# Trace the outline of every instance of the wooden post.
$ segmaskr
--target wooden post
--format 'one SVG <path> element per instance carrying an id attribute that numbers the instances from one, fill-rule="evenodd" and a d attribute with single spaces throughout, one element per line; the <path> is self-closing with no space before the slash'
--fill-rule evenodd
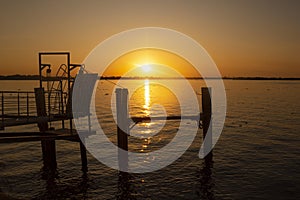
<path id="1" fill-rule="evenodd" d="M 38 125 L 40 132 L 44 132 L 48 130 L 47 114 L 46 110 L 46 106 L 44 88 L 35 88 L 35 97 L 36 103 L 37 115 L 39 119 Z M 57 167 L 56 156 L 56 151 L 55 140 L 42 140 L 41 142 L 43 158 L 44 169 L 46 170 L 55 171 Z"/>
<path id="2" fill-rule="evenodd" d="M 121 171 L 127 171 L 128 169 L 128 137 L 127 133 L 129 133 L 128 112 L 128 90 L 126 89 L 117 88 L 116 91 L 116 103 L 117 121 L 118 129 L 117 127 L 117 132 L 118 148 L 119 146 L 118 153 L 119 167 Z"/>
<path id="3" fill-rule="evenodd" d="M 29 117 L 29 95 L 27 91 L 26 96 L 26 106 L 27 104 L 26 108 L 27 116 L 27 120 Z"/>
<path id="4" fill-rule="evenodd" d="M 17 97 L 17 108 L 18 116 L 20 116 L 20 94 L 18 90 Z"/>
<path id="5" fill-rule="evenodd" d="M 63 84 L 61 79 L 60 81 L 60 85 L 59 83 L 60 87 L 60 102 L 59 100 L 60 104 L 60 115 L 64 115 L 65 114 L 64 112 L 64 108 L 63 93 Z M 62 127 L 64 130 L 65 126 L 64 119 L 62 119 Z"/>
<path id="6" fill-rule="evenodd" d="M 82 166 L 82 170 L 84 173 L 88 171 L 87 162 L 86 147 L 85 149 L 84 142 L 86 141 L 80 141 L 80 146 L 81 158 Z M 84 140 L 82 137 L 81 140 Z"/>
<path id="7" fill-rule="evenodd" d="M 1 126 L 0 130 L 4 130 L 4 92 L 2 92 L 1 101 L 2 116 L 2 128 Z"/>
<path id="8" fill-rule="evenodd" d="M 204 152 L 205 154 L 208 153 L 205 158 L 205 160 L 212 160 L 212 130 L 210 126 L 212 112 L 211 95 L 211 88 L 206 87 L 202 87 L 204 88 L 201 88 L 202 96 L 202 102 L 203 120 L 202 118 L 203 126 L 203 142 L 205 138 L 206 139 L 204 143 Z"/>

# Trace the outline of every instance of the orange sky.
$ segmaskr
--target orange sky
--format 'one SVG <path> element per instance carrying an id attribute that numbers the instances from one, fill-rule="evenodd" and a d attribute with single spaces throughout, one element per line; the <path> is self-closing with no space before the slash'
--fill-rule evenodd
<path id="1" fill-rule="evenodd" d="M 141 49 L 134 51 L 130 52 L 120 57 L 113 62 L 109 66 L 103 75 L 106 76 L 120 76 L 129 71 L 128 76 L 149 76 L 164 77 L 168 76 L 169 77 L 174 77 L 178 74 L 173 73 L 166 68 L 171 68 L 186 77 L 193 77 L 200 76 L 196 69 L 187 61 L 181 57 L 170 52 L 162 50 L 156 49 Z"/>
<path id="2" fill-rule="evenodd" d="M 119 1 L 114 0 L 66 1 L 10 1 L 1 1 L 0 14 L 0 22 L 1 26 L 0 33 L 0 74 L 38 74 L 37 53 L 41 51 L 71 51 L 72 63 L 81 63 L 91 50 L 100 42 L 112 35 L 132 28 L 152 26 L 168 28 L 179 31 L 191 37 L 200 43 L 213 58 L 223 76 L 267 76 L 300 77 L 300 61 L 299 57 L 300 47 L 300 2 L 296 0 L 257 0 L 247 1 L 233 0 L 229 1 L 173 0 L 157 0 L 147 1 L 143 0 Z"/>

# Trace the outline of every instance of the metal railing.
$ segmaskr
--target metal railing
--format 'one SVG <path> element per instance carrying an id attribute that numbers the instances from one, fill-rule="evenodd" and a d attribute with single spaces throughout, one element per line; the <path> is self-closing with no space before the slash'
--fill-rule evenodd
<path id="1" fill-rule="evenodd" d="M 37 116 L 36 110 L 35 95 L 34 91 L 0 91 L 1 107 L 0 113 L 2 121 L 4 121 L 4 118 L 8 118 L 33 117 Z M 65 113 L 66 104 L 67 100 L 67 93 L 59 91 L 53 91 L 49 92 L 45 91 L 45 97 L 46 105 L 48 105 L 47 111 L 48 115 L 52 114 L 56 114 L 61 115 Z"/>
<path id="2" fill-rule="evenodd" d="M 2 118 L 11 116 L 12 117 L 16 116 L 17 117 L 25 117 L 34 116 L 36 115 L 35 104 L 35 99 L 34 92 L 26 91 L 0 91 L 1 97 L 1 116 Z"/>

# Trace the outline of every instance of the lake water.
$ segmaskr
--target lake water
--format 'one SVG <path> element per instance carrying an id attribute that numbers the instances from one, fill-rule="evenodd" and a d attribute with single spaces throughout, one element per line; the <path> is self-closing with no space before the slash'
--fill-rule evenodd
<path id="1" fill-rule="evenodd" d="M 206 163 L 198 157 L 201 140 L 202 130 L 198 130 L 198 134 L 189 149 L 174 163 L 160 170 L 149 173 L 120 175 L 118 171 L 104 165 L 88 153 L 88 165 L 89 171 L 85 176 L 81 171 L 80 151 L 78 143 L 62 141 L 57 141 L 57 152 L 58 176 L 53 179 L 43 179 L 41 170 L 42 166 L 40 142 L 5 144 L 0 145 L 1 158 L 0 163 L 0 187 L 2 194 L 18 199 L 300 199 L 300 191 L 300 81 L 224 80 L 227 96 L 227 113 L 225 125 L 221 136 L 213 152 L 213 163 Z M 163 105 L 168 115 L 177 115 L 179 110 L 178 103 L 173 93 L 150 82 L 150 85 L 139 88 L 130 99 L 130 115 L 135 116 L 145 116 L 156 110 L 149 110 L 152 104 L 158 103 Z M 161 127 L 160 122 L 143 123 L 136 126 L 134 134 L 147 138 L 140 140 L 133 138 L 129 140 L 131 152 L 150 152 L 158 149 L 169 143 L 176 133 L 179 121 L 168 121 L 159 134 L 148 137 Z M 112 142 L 116 142 L 116 128 L 110 107 L 115 85 L 106 81 L 100 81 L 96 96 L 97 114 L 101 117 L 100 122 L 106 134 Z M 39 85 L 37 81 L 0 81 L 0 90 L 31 90 Z M 200 80 L 192 80 L 191 83 L 198 99 L 201 99 L 200 93 L 204 82 Z M 23 127 L 7 128 L 6 131 L 32 131 L 37 130 L 36 124 Z M 180 87 L 180 80 L 170 80 Z M 135 80 L 127 80 L 128 85 L 134 84 Z M 136 80 L 142 84 L 146 82 L 142 80 Z"/>

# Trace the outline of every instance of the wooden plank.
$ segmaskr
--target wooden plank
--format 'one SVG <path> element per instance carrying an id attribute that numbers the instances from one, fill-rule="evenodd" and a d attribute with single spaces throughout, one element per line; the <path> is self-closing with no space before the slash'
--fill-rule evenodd
<path id="1" fill-rule="evenodd" d="M 200 116 L 199 115 L 189 116 L 182 116 L 178 115 L 180 116 L 169 116 L 153 117 L 132 117 L 131 120 L 136 123 L 145 122 L 153 120 L 153 121 L 166 120 L 184 120 L 182 119 L 191 120 L 197 120 L 197 122 L 200 118 Z"/>
<path id="2" fill-rule="evenodd" d="M 69 116 L 59 115 L 54 116 L 54 115 L 50 117 L 43 117 L 31 116 L 27 118 L 28 117 L 22 116 L 7 116 L 7 118 L 4 118 L 2 124 L 1 122 L 1 126 L 6 127 L 18 126 L 23 125 L 35 124 L 39 123 L 43 123 L 51 121 L 51 122 L 65 120 L 69 119 Z"/>
<path id="3" fill-rule="evenodd" d="M 46 136 L 35 136 L 25 137 L 27 136 L 21 137 L 4 137 L 0 138 L 0 143 L 15 143 L 26 142 L 43 141 L 47 141 L 62 140 L 66 140 L 70 141 L 79 142 L 80 140 L 78 136 L 78 135 L 65 135 L 52 136 L 54 135 L 48 136 L 48 135 Z"/>
<path id="4" fill-rule="evenodd" d="M 3 132 L 5 133 L 0 133 L 0 138 L 7 137 L 11 137 L 26 136 L 40 136 L 45 135 L 45 133 L 37 132 Z M 48 135 L 52 135 L 54 134 L 50 134 Z"/>

